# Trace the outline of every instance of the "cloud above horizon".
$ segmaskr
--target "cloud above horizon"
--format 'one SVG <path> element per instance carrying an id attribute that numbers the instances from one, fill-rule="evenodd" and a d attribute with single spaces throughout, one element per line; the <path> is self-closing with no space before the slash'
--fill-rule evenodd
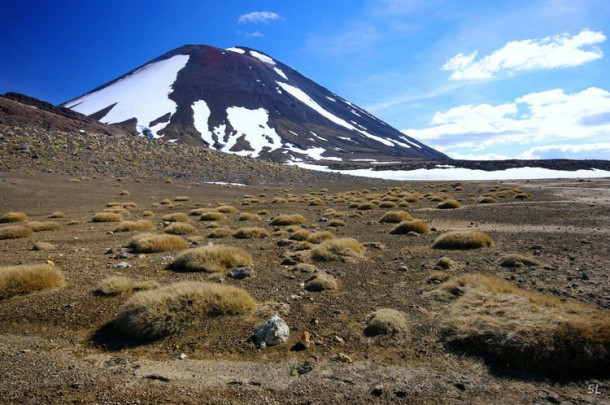
<path id="1" fill-rule="evenodd" d="M 603 57 L 603 51 L 594 45 L 605 42 L 606 37 L 602 31 L 595 32 L 584 28 L 578 35 L 571 36 L 565 33 L 540 39 L 529 39 L 509 42 L 499 49 L 478 59 L 478 49 L 468 54 L 460 53 L 446 61 L 440 70 L 451 71 L 451 80 L 481 80 L 494 78 L 501 73 L 510 75 L 520 71 L 562 68 L 578 66 Z"/>
<path id="2" fill-rule="evenodd" d="M 242 24 L 245 23 L 260 23 L 269 24 L 270 21 L 279 20 L 285 19 L 276 13 L 268 11 L 256 11 L 245 14 L 241 15 L 238 19 L 238 23 Z"/>
<path id="3" fill-rule="evenodd" d="M 533 158 L 535 156 L 556 157 L 569 155 L 584 151 L 595 152 L 595 148 L 577 149 L 571 142 L 599 144 L 610 138 L 610 92 L 596 87 L 591 87 L 579 92 L 568 94 L 559 89 L 527 94 L 507 103 L 496 105 L 483 104 L 459 106 L 435 113 L 428 128 L 422 129 L 408 129 L 403 132 L 418 139 L 451 155 L 452 151 L 457 155 L 464 151 L 477 152 L 481 154 L 497 154 L 506 155 L 506 147 L 521 148 L 519 154 L 511 157 Z M 527 145 L 538 144 L 529 150 L 524 150 Z"/>

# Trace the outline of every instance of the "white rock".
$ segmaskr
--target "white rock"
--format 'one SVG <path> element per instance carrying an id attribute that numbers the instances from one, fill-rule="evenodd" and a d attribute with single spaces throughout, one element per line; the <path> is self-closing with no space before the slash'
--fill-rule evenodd
<path id="1" fill-rule="evenodd" d="M 275 315 L 256 329 L 255 336 L 260 349 L 266 346 L 278 345 L 287 341 L 290 332 L 289 328 L 285 321 L 277 315 Z"/>

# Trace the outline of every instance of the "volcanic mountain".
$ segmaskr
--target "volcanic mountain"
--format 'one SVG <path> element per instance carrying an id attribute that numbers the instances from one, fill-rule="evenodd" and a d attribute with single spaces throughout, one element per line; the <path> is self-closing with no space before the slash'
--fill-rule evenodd
<path id="1" fill-rule="evenodd" d="M 371 114 L 305 77 L 293 69 L 261 52 L 245 47 L 223 49 L 202 45 L 186 45 L 167 53 L 120 77 L 64 104 L 64 106 L 107 124 L 118 124 L 132 128 L 133 134 L 192 144 L 203 144 L 220 151 L 267 159 L 279 162 L 381 161 L 421 159 L 434 160 L 438 159 L 447 160 L 447 156 L 407 136 Z"/>

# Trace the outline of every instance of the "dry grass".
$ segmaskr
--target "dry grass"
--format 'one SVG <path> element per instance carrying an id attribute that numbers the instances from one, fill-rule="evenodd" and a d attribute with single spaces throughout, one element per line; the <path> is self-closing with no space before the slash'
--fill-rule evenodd
<path id="1" fill-rule="evenodd" d="M 129 242 L 127 246 L 137 253 L 152 253 L 170 251 L 184 249 L 188 247 L 188 242 L 184 239 L 176 235 L 162 234 L 142 234 L 134 236 Z"/>
<path id="2" fill-rule="evenodd" d="M 133 231 L 152 230 L 156 229 L 155 225 L 151 222 L 147 220 L 139 220 L 135 221 L 124 221 L 118 224 L 114 231 L 115 232 L 128 232 Z"/>
<path id="3" fill-rule="evenodd" d="M 313 260 L 328 261 L 353 261 L 358 258 L 362 257 L 365 251 L 365 247 L 358 241 L 352 238 L 336 238 L 324 242 L 312 249 L 311 256 Z"/>
<path id="4" fill-rule="evenodd" d="M 133 295 L 120 309 L 119 313 L 114 322 L 115 327 L 125 335 L 136 340 L 151 340 L 175 334 L 192 326 L 198 322 L 204 321 L 206 316 L 237 315 L 252 312 L 257 307 L 254 299 L 245 291 L 237 287 L 190 281 L 177 283 L 151 291 L 141 292 Z"/>
<path id="5" fill-rule="evenodd" d="M 479 275 L 465 275 L 447 282 L 441 287 L 456 299 L 451 305 L 447 318 L 442 327 L 442 340 L 448 344 L 475 351 L 514 367 L 552 374 L 573 374 L 579 378 L 584 374 L 605 373 L 610 360 L 610 312 L 580 302 L 529 292 L 503 280 Z"/>
<path id="6" fill-rule="evenodd" d="M 237 213 L 238 211 L 239 210 L 235 207 L 231 205 L 223 205 L 216 208 L 216 211 L 227 214 L 228 213 Z"/>
<path id="7" fill-rule="evenodd" d="M 302 224 L 306 222 L 306 219 L 302 215 L 298 214 L 286 214 L 284 215 L 280 215 L 274 218 L 270 224 L 274 226 L 284 226 Z"/>
<path id="8" fill-rule="evenodd" d="M 58 211 L 56 211 L 49 215 L 49 218 L 56 219 L 63 218 L 67 215 L 65 213 Z"/>
<path id="9" fill-rule="evenodd" d="M 53 231 L 62 229 L 62 227 L 59 223 L 51 221 L 32 221 L 28 223 L 25 226 L 31 229 L 35 232 L 48 231 Z"/>
<path id="10" fill-rule="evenodd" d="M 174 201 L 179 202 L 191 201 L 191 197 L 187 196 L 176 196 L 174 199 Z"/>
<path id="11" fill-rule="evenodd" d="M 146 217 L 150 216 L 154 216 L 154 212 L 150 210 L 146 210 L 142 212 L 142 215 Z"/>
<path id="12" fill-rule="evenodd" d="M 150 290 L 158 288 L 162 285 L 153 280 L 141 281 L 135 281 L 129 278 L 120 276 L 115 276 L 102 280 L 98 285 L 94 291 L 94 295 L 105 296 L 114 296 L 121 295 L 135 291 L 139 291 Z"/>
<path id="13" fill-rule="evenodd" d="M 371 313 L 367 318 L 366 325 L 367 325 L 364 331 L 365 335 L 369 336 L 386 335 L 400 335 L 405 336 L 408 332 L 408 326 L 405 313 L 394 309 L 384 308 Z"/>
<path id="14" fill-rule="evenodd" d="M 33 245 L 32 250 L 39 251 L 48 251 L 53 250 L 56 248 L 55 245 L 52 244 L 47 242 L 40 241 L 38 242 L 37 242 Z"/>
<path id="15" fill-rule="evenodd" d="M 200 218 L 201 221 L 218 221 L 227 219 L 226 215 L 220 212 L 214 211 L 209 211 L 203 213 Z"/>
<path id="16" fill-rule="evenodd" d="M 312 232 L 308 230 L 304 229 L 298 229 L 289 235 L 288 239 L 290 240 L 297 241 L 305 241 L 310 236 Z"/>
<path id="17" fill-rule="evenodd" d="M 31 237 L 35 235 L 33 230 L 27 227 L 21 226 L 14 225 L 10 226 L 7 226 L 0 228 L 0 240 L 22 238 Z"/>
<path id="18" fill-rule="evenodd" d="M 95 214 L 92 219 L 92 222 L 119 222 L 123 221 L 123 216 L 119 214 L 110 212 L 102 212 Z"/>
<path id="19" fill-rule="evenodd" d="M 481 196 L 477 201 L 478 203 L 483 204 L 497 203 L 498 202 L 496 198 L 492 196 Z"/>
<path id="20" fill-rule="evenodd" d="M 337 237 L 331 232 L 326 231 L 322 231 L 320 232 L 315 232 L 309 235 L 306 239 L 307 242 L 315 244 L 319 244 L 323 242 L 329 240 L 334 239 Z"/>
<path id="21" fill-rule="evenodd" d="M 169 225 L 163 229 L 164 234 L 165 233 L 176 235 L 190 235 L 198 233 L 200 231 L 196 227 L 190 224 L 182 222 L 174 222 Z"/>
<path id="22" fill-rule="evenodd" d="M 461 204 L 456 200 L 452 199 L 449 199 L 441 203 L 436 206 L 437 209 L 456 209 L 461 208 Z"/>
<path id="23" fill-rule="evenodd" d="M 252 257 L 244 250 L 236 247 L 221 245 L 211 245 L 187 250 L 178 255 L 169 267 L 174 270 L 188 272 L 199 272 L 216 273 L 239 267 L 252 266 Z"/>
<path id="24" fill-rule="evenodd" d="M 403 221 L 397 224 L 390 232 L 390 234 L 407 234 L 410 232 L 414 232 L 419 234 L 428 233 L 430 229 L 424 222 L 418 219 Z"/>
<path id="25" fill-rule="evenodd" d="M 181 212 L 176 212 L 178 213 L 173 213 L 165 215 L 162 218 L 163 221 L 168 222 L 188 222 L 188 216 L 185 214 Z"/>
<path id="26" fill-rule="evenodd" d="M 375 204 L 370 202 L 368 203 L 359 204 L 356 208 L 356 209 L 361 211 L 366 210 L 374 210 L 378 208 L 379 207 Z"/>
<path id="27" fill-rule="evenodd" d="M 328 224 L 329 227 L 343 227 L 347 226 L 347 223 L 344 221 L 340 219 L 332 219 Z"/>
<path id="28" fill-rule="evenodd" d="M 28 221 L 28 218 L 26 214 L 22 212 L 8 212 L 0 217 L 0 223 L 9 223 L 20 222 L 24 222 Z"/>
<path id="29" fill-rule="evenodd" d="M 61 287 L 65 285 L 65 280 L 63 274 L 59 270 L 52 266 L 45 264 L 40 264 L 36 265 L 22 265 L 16 266 L 0 267 L 0 300 L 6 299 L 20 295 L 24 295 L 57 287 Z"/>
<path id="30" fill-rule="evenodd" d="M 206 236 L 208 238 L 223 238 L 233 236 L 235 232 L 236 231 L 227 227 L 217 227 Z"/>
<path id="31" fill-rule="evenodd" d="M 239 221 L 249 221 L 253 220 L 256 221 L 260 221 L 261 219 L 261 217 L 259 215 L 250 213 L 241 213 L 238 218 Z"/>
<path id="32" fill-rule="evenodd" d="M 129 216 L 130 214 L 130 212 L 124 208 L 120 207 L 116 207 L 112 208 L 106 208 L 102 211 L 106 213 L 111 213 L 118 214 L 124 217 Z"/>
<path id="33" fill-rule="evenodd" d="M 284 204 L 288 203 L 288 200 L 286 198 L 276 197 L 272 199 L 272 204 Z"/>
<path id="34" fill-rule="evenodd" d="M 397 208 L 398 206 L 398 204 L 392 201 L 383 201 L 379 204 L 379 208 Z"/>
<path id="35" fill-rule="evenodd" d="M 438 237 L 433 244 L 432 247 L 436 249 L 473 249 L 491 246 L 493 243 L 492 237 L 482 232 L 469 230 L 467 231 L 454 231 L 446 233 Z"/>
<path id="36" fill-rule="evenodd" d="M 403 221 L 412 220 L 413 218 L 408 212 L 404 211 L 390 211 L 386 213 L 385 213 L 379 221 L 379 223 L 399 223 Z"/>
<path id="37" fill-rule="evenodd" d="M 271 233 L 264 228 L 256 227 L 242 227 L 237 229 L 233 236 L 235 238 L 241 239 L 264 238 L 271 238 Z"/>
<path id="38" fill-rule="evenodd" d="M 319 271 L 319 270 L 315 265 L 311 264 L 304 263 L 300 263 L 296 265 L 295 265 L 288 270 L 293 271 L 297 271 L 303 273 L 315 273 Z"/>
<path id="39" fill-rule="evenodd" d="M 321 273 L 316 273 L 308 279 L 305 283 L 304 288 L 309 291 L 319 292 L 327 290 L 334 290 L 338 288 L 337 280 L 331 275 L 325 273 L 319 272 Z"/>

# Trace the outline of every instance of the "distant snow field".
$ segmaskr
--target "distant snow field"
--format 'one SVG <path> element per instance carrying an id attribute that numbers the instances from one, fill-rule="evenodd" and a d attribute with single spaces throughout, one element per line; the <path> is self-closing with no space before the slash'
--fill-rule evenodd
<path id="1" fill-rule="evenodd" d="M 327 167 L 303 162 L 292 162 L 288 165 L 295 165 L 302 168 L 313 170 L 339 173 L 362 177 L 401 181 L 414 180 L 444 180 L 448 181 L 487 180 L 512 180 L 543 179 L 566 178 L 593 178 L 610 177 L 610 171 L 601 170 L 595 169 L 591 170 L 561 171 L 535 167 L 512 168 L 504 170 L 492 171 L 487 171 L 461 168 L 447 168 L 419 169 L 407 171 L 401 171 L 383 170 L 375 171 L 371 169 L 341 170 L 332 170 Z"/>

